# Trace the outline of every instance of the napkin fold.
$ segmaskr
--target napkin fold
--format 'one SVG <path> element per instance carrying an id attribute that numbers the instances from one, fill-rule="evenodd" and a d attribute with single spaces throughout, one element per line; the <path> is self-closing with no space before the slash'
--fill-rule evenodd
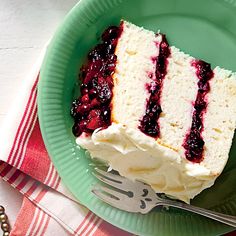
<path id="1" fill-rule="evenodd" d="M 45 50 L 29 75 L 25 80 L 19 94 L 14 100 L 14 102 L 1 128 L 0 139 L 0 145 L 1 149 L 0 156 L 0 174 L 1 178 L 15 188 L 24 196 L 22 206 L 15 223 L 12 228 L 10 235 L 15 236 L 61 235 L 98 236 L 130 236 L 131 234 L 119 229 L 104 221 L 79 203 L 67 189 L 62 182 L 53 164 L 50 159 L 44 144 L 40 130 L 37 111 L 37 88 L 40 77 L 40 68 Z"/>

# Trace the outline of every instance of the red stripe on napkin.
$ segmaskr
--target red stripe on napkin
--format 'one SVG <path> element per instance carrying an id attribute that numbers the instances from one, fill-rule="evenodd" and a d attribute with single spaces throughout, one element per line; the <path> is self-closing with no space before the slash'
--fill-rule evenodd
<path id="1" fill-rule="evenodd" d="M 11 231 L 11 236 L 21 236 L 26 235 L 26 234 L 31 223 L 36 209 L 34 204 L 31 202 L 26 198 L 24 198 L 23 201 L 21 209 L 17 217 L 17 219 Z"/>
<path id="2" fill-rule="evenodd" d="M 41 182 L 44 182 L 49 170 L 50 164 L 50 160 L 43 141 L 40 130 L 38 120 L 37 120 L 27 145 L 25 155 L 21 166 L 21 170 Z M 49 179 L 53 178 L 52 177 L 52 173 L 51 171 Z"/>
<path id="3" fill-rule="evenodd" d="M 25 110 L 19 126 L 17 129 L 17 131 L 11 151 L 9 156 L 7 160 L 8 163 L 15 166 L 15 161 L 19 161 L 17 160 L 22 158 L 19 157 L 19 150 L 22 150 L 22 147 L 24 144 L 25 139 L 26 135 L 29 131 L 30 127 L 29 123 L 30 121 L 30 125 L 35 115 L 36 105 L 36 100 L 37 94 L 36 89 L 39 77 L 38 75 L 33 86 L 31 90 L 31 92 L 25 108 L 21 108 Z"/>

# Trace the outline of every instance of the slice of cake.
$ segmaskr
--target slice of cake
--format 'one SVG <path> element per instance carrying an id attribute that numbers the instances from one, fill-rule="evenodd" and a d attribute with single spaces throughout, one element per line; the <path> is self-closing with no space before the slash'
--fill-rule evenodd
<path id="1" fill-rule="evenodd" d="M 146 30 L 127 22 L 122 21 L 119 27 L 110 27 L 102 34 L 102 41 L 89 53 L 87 62 L 81 69 L 81 95 L 73 104 L 71 112 L 75 122 L 73 129 L 74 134 L 78 137 L 76 143 L 88 150 L 93 158 L 98 158 L 107 162 L 109 166 L 127 178 L 140 180 L 151 185 L 156 192 L 162 192 L 187 202 L 203 190 L 211 186 L 222 171 L 227 162 L 236 124 L 236 75 L 230 71 L 217 67 L 213 69 L 210 64 L 192 57 L 169 45 L 165 35 Z"/>

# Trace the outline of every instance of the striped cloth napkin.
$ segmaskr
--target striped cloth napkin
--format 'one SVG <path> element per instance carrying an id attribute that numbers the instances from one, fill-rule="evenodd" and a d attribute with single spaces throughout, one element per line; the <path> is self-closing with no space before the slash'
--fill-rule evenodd
<path id="1" fill-rule="evenodd" d="M 24 236 L 57 235 L 61 236 L 66 235 L 76 235 L 85 236 L 89 235 L 100 236 L 127 236 L 131 234 L 121 230 L 104 221 L 79 203 L 66 188 L 63 184 L 49 157 L 42 138 L 40 130 L 37 112 L 37 86 L 40 78 L 39 71 L 43 56 L 42 55 L 29 77 L 25 79 L 24 85 L 16 99 L 1 129 L 0 138 L 0 145 L 1 149 L 0 156 L 0 175 L 3 180 L 7 182 L 24 196 L 22 206 L 15 223 L 12 227 L 10 236 Z"/>

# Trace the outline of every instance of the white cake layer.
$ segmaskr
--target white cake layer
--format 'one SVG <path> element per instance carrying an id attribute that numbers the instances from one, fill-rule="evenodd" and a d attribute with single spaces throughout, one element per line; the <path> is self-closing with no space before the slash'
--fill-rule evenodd
<path id="1" fill-rule="evenodd" d="M 143 115 L 146 107 L 146 101 L 149 96 L 147 89 L 145 89 L 145 85 L 151 82 L 150 74 L 155 74 L 155 64 L 152 58 L 156 58 L 159 53 L 158 47 L 157 47 L 155 42 L 160 42 L 161 36 L 157 36 L 152 32 L 125 22 L 122 34 L 118 42 L 115 53 L 117 56 L 116 70 L 113 77 L 114 84 L 112 104 L 112 121 L 116 123 L 121 123 L 133 128 L 137 128 L 139 124 L 139 121 Z"/>
<path id="2" fill-rule="evenodd" d="M 171 47 L 171 54 L 168 59 L 167 75 L 165 76 L 162 90 L 161 99 L 161 105 L 162 111 L 161 115 L 159 119 L 160 131 L 160 138 L 157 140 L 164 145 L 171 147 L 179 151 L 184 152 L 182 144 L 183 144 L 185 137 L 191 126 L 192 120 L 193 102 L 195 101 L 198 89 L 198 84 L 197 86 L 198 79 L 196 75 L 195 68 L 191 66 L 191 62 L 195 59 L 189 56 L 190 55 L 185 54 L 175 47 Z"/>
<path id="3" fill-rule="evenodd" d="M 176 47 L 171 47 L 171 54 L 168 65 L 167 74 L 164 82 L 161 100 L 162 113 L 159 121 L 161 137 L 157 140 L 144 134 L 138 129 L 139 121 L 145 113 L 146 103 L 149 95 L 145 85 L 151 81 L 147 74 L 155 71 L 155 65 L 150 58 L 158 55 L 158 49 L 153 41 L 161 41 L 153 33 L 128 23 L 124 21 L 124 29 L 118 42 L 116 53 L 118 59 L 114 76 L 114 85 L 112 105 L 112 125 L 102 130 L 96 129 L 91 137 L 82 135 L 75 141 L 89 151 L 92 157 L 96 157 L 105 161 L 114 169 L 127 178 L 141 180 L 151 185 L 156 191 L 165 193 L 187 202 L 203 190 L 213 184 L 217 176 L 223 169 L 226 163 L 235 127 L 236 115 L 236 74 L 233 75 L 228 71 L 217 68 L 214 70 L 215 76 L 211 81 L 211 90 L 207 96 L 209 104 L 204 119 L 204 130 L 202 134 L 205 142 L 204 160 L 200 164 L 191 162 L 186 159 L 182 145 L 187 132 L 191 127 L 193 107 L 198 89 L 197 85 L 198 79 L 195 73 L 195 68 L 190 65 L 193 58 L 181 52 Z"/>
<path id="4" fill-rule="evenodd" d="M 226 70 L 216 67 L 214 70 L 214 78 L 210 82 L 210 91 L 207 95 L 208 104 L 207 111 L 204 116 L 204 130 L 202 133 L 203 140 L 205 141 L 204 150 L 204 160 L 200 164 L 206 167 L 211 170 L 213 174 L 218 175 L 221 173 L 227 161 L 236 125 L 236 74 Z"/>

